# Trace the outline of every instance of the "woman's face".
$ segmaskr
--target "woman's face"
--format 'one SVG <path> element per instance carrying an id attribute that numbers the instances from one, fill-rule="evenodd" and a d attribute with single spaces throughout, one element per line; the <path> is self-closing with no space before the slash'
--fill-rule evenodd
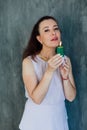
<path id="1" fill-rule="evenodd" d="M 49 47 L 54 47 L 54 48 L 58 46 L 60 42 L 61 38 L 61 36 L 59 28 L 57 24 L 53 19 L 48 19 L 50 20 L 45 20 L 40 23 L 39 27 L 39 31 L 40 35 L 37 36 L 38 41 L 44 46 Z"/>

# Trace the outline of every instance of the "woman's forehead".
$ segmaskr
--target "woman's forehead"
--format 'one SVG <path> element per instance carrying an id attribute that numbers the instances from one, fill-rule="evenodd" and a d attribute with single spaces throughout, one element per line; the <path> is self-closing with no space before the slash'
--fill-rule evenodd
<path id="1" fill-rule="evenodd" d="M 43 29 L 44 27 L 57 26 L 58 26 L 57 22 L 55 20 L 51 19 L 48 19 L 43 21 L 39 24 L 39 28 Z"/>

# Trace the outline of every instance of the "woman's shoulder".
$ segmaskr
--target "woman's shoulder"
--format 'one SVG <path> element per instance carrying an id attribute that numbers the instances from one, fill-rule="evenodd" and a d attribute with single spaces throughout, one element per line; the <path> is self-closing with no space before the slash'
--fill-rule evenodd
<path id="1" fill-rule="evenodd" d="M 23 59 L 22 63 L 25 63 L 30 61 L 30 56 L 27 56 L 27 57 Z"/>
<path id="2" fill-rule="evenodd" d="M 23 59 L 22 64 L 22 71 L 23 77 L 27 78 L 28 75 L 28 80 L 30 76 L 31 78 L 31 76 L 34 77 L 35 76 L 35 72 L 34 67 L 30 58 L 28 57 L 27 57 Z"/>
<path id="3" fill-rule="evenodd" d="M 28 64 L 28 67 L 31 67 L 32 65 L 31 57 L 29 56 L 27 56 L 27 57 L 23 59 L 22 64 L 23 66 L 27 66 Z"/>

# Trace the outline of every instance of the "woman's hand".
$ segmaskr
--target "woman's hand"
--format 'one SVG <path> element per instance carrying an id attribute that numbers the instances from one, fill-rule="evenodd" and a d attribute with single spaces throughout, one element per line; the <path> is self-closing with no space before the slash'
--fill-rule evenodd
<path id="1" fill-rule="evenodd" d="M 69 74 L 71 69 L 71 66 L 69 58 L 65 58 L 64 61 L 64 65 L 62 65 L 58 68 L 60 68 L 61 75 L 63 79 L 68 79 L 69 78 Z"/>
<path id="2" fill-rule="evenodd" d="M 60 54 L 56 54 L 56 55 L 52 57 L 52 58 L 48 60 L 48 68 L 47 68 L 49 72 L 54 72 L 58 67 L 62 65 L 62 56 Z"/>
<path id="3" fill-rule="evenodd" d="M 59 67 L 60 69 L 61 74 L 63 81 L 64 94 L 66 99 L 70 101 L 73 101 L 75 99 L 76 95 L 76 89 L 74 80 L 72 72 L 72 68 L 70 60 L 68 57 L 65 57 L 65 63 L 63 65 Z"/>

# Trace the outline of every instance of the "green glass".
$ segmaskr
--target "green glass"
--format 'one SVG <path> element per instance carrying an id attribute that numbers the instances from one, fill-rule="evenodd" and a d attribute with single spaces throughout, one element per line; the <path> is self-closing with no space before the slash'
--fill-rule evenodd
<path id="1" fill-rule="evenodd" d="M 58 46 L 56 49 L 57 54 L 59 54 L 63 56 L 64 56 L 64 47 L 62 46 Z"/>

